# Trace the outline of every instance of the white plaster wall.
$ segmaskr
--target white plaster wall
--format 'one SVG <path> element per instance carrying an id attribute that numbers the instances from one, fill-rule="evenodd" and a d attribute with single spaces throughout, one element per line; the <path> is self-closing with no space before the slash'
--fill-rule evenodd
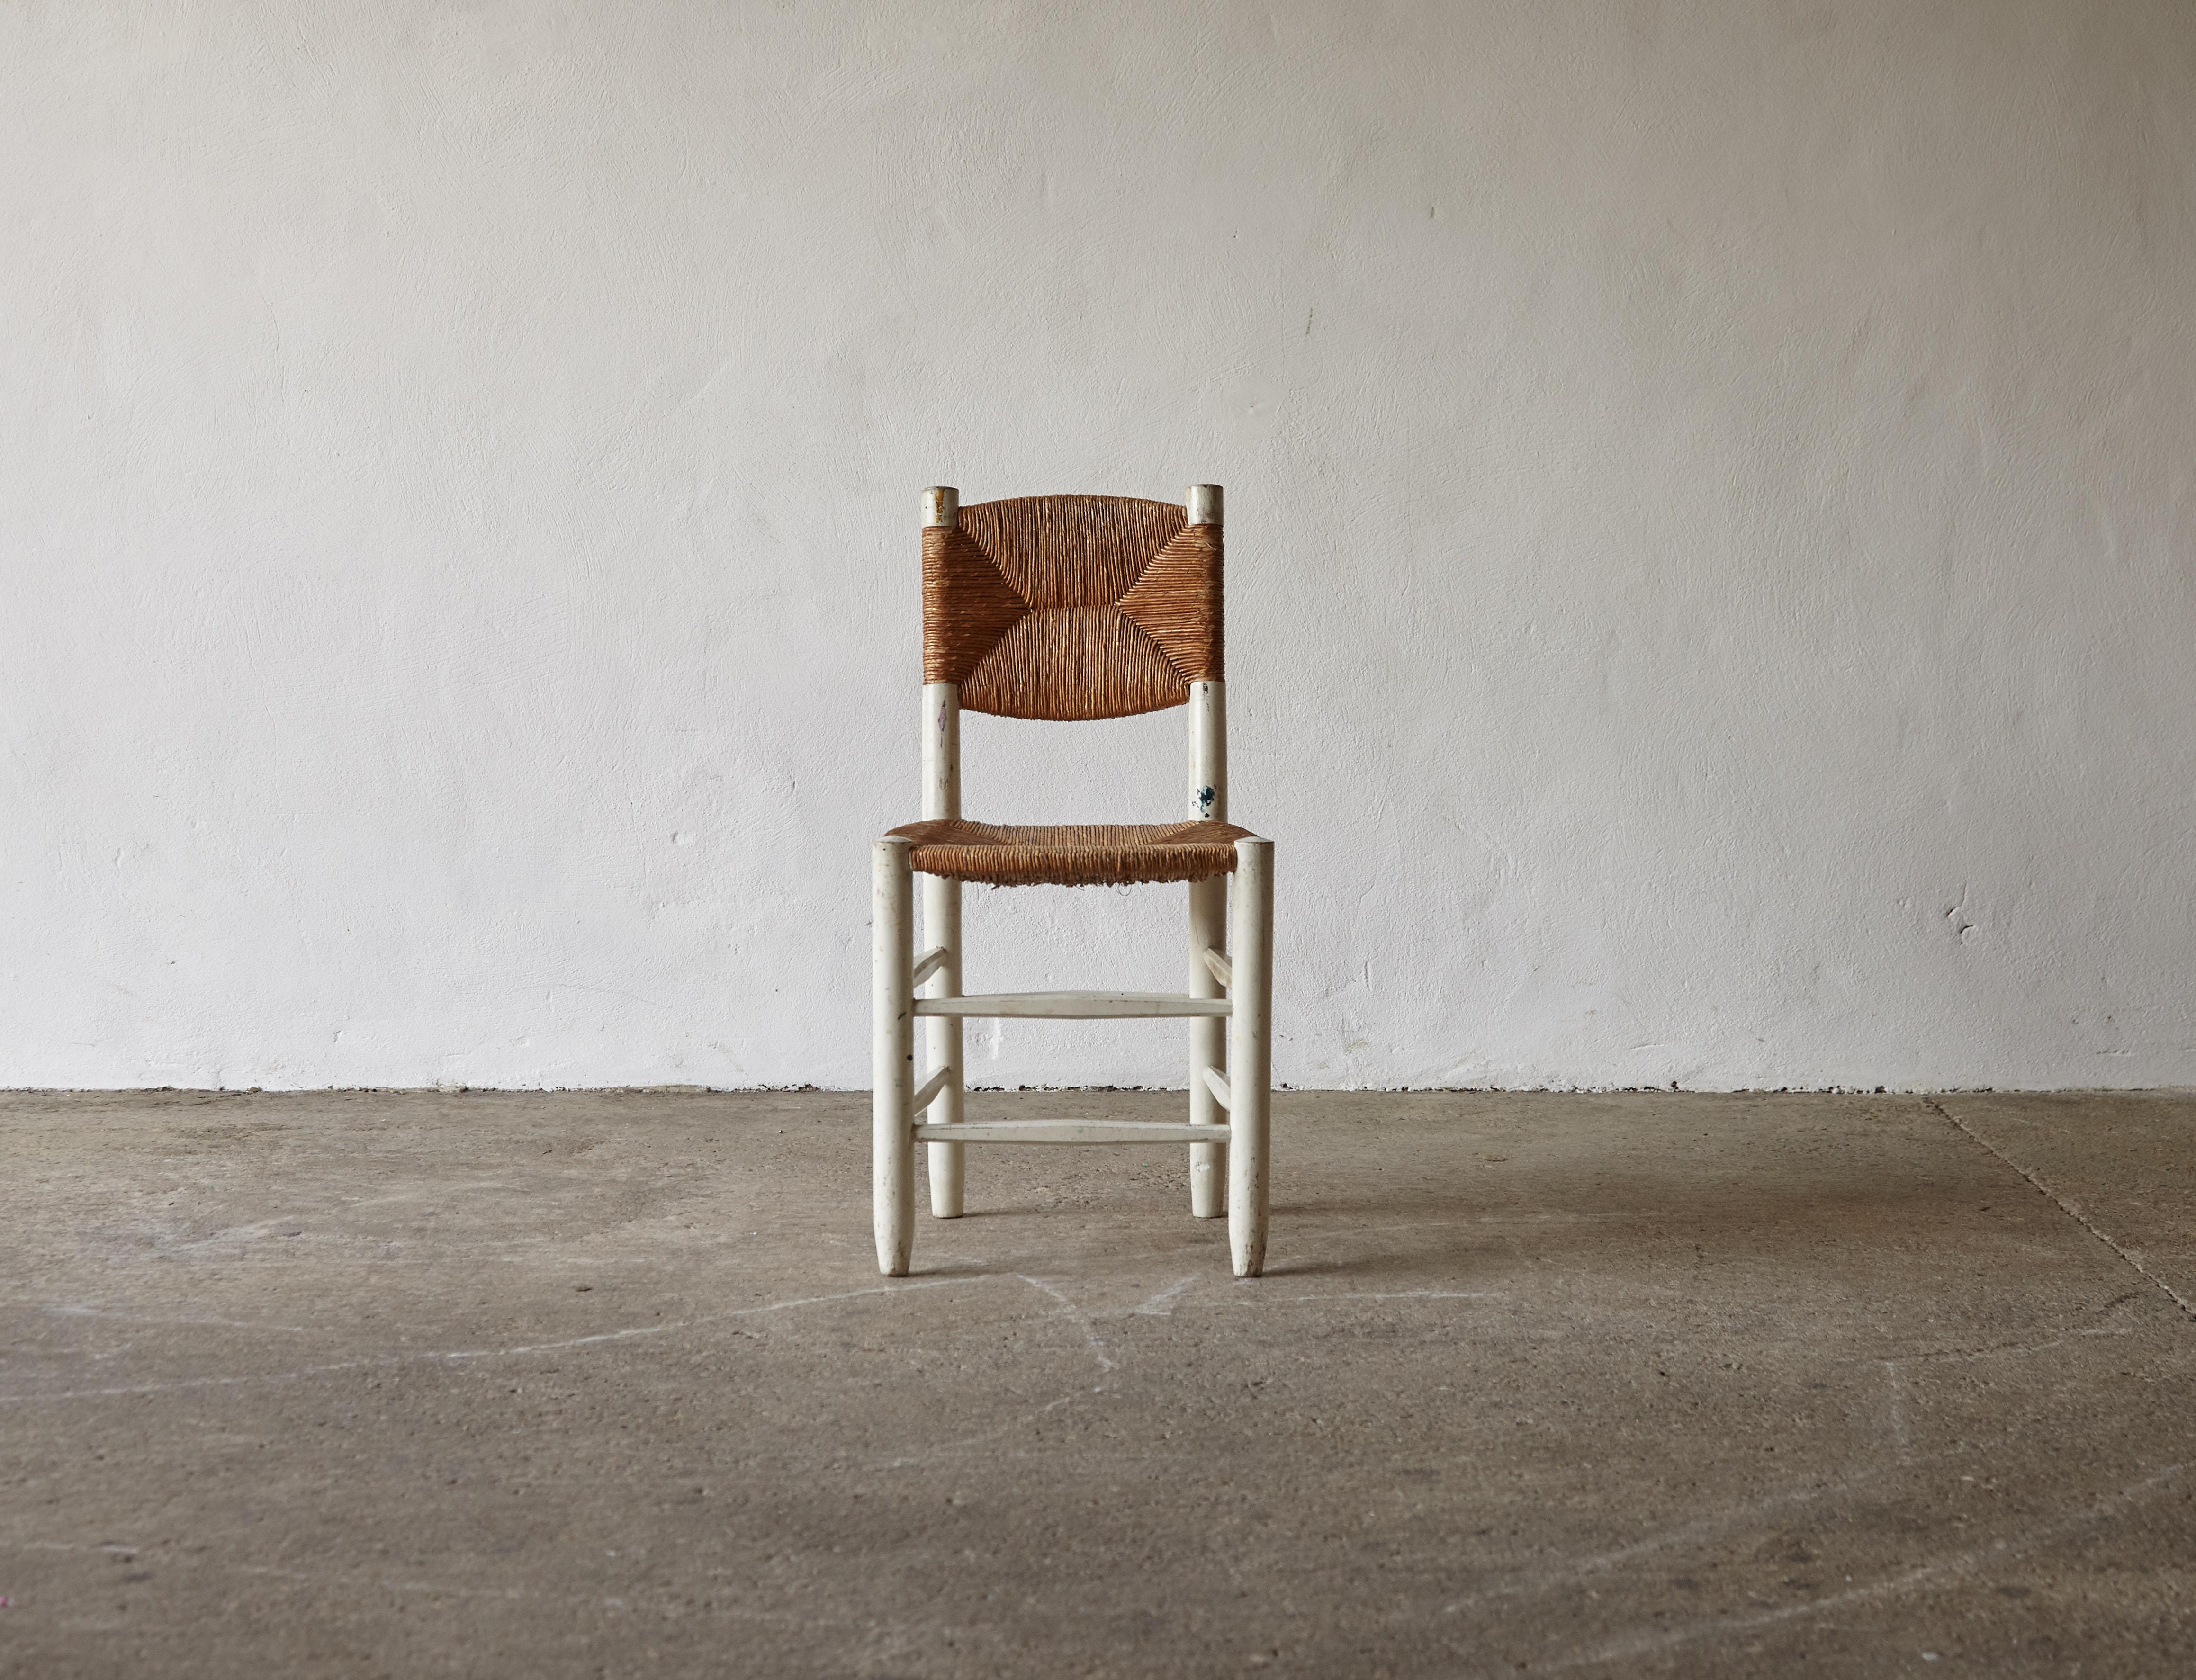
<path id="1" fill-rule="evenodd" d="M 865 1083 L 866 840 L 915 812 L 917 494 L 1228 487 L 1235 812 L 1280 841 L 1280 1077 L 1297 1085 L 2048 1086 L 2196 1084 L 2196 9 L 2183 0 L 1524 0 L 1519 3 L 757 4 L 70 3 L 0 9 L 0 1086 Z M 1177 813 L 1181 713 L 1109 726 L 969 724 L 971 814 L 1060 820 Z M 1175 981 L 1178 892 L 974 894 L 972 984 Z M 1174 1031 L 1014 1023 L 975 1050 L 980 1082 L 1180 1083 Z"/>

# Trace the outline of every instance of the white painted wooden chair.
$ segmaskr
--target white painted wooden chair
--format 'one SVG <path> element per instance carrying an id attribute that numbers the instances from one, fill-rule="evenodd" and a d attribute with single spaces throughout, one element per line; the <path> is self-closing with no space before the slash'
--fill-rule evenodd
<path id="1" fill-rule="evenodd" d="M 1226 823 L 1226 742 L 1222 663 L 1222 488 L 1199 484 L 1182 505 L 1126 498 L 1070 495 L 1017 499 L 961 507 L 955 488 L 934 488 L 924 495 L 923 821 L 895 829 L 873 845 L 874 1223 L 880 1269 L 904 1276 L 912 1258 L 914 1145 L 927 1141 L 933 1215 L 947 1219 L 962 1213 L 965 1146 L 973 1144 L 1188 1143 L 1192 1210 L 1200 1219 L 1227 1213 L 1232 1267 L 1238 1277 L 1262 1272 L 1268 1230 L 1273 843 Z M 1189 714 L 1188 820 L 1177 824 L 1004 826 L 962 820 L 958 794 L 961 708 L 1037 719 L 1109 719 L 1183 704 Z M 1188 985 L 1181 995 L 1088 991 L 962 996 L 961 887 L 968 880 L 999 885 L 1188 883 Z M 1188 1018 L 1190 1040 L 1189 1123 L 1083 1119 L 971 1122 L 964 1119 L 962 1022 L 970 1018 Z M 915 955 L 913 875 L 922 875 L 925 952 Z M 928 1073 L 918 1080 L 914 1047 L 917 1019 L 926 1022 Z"/>

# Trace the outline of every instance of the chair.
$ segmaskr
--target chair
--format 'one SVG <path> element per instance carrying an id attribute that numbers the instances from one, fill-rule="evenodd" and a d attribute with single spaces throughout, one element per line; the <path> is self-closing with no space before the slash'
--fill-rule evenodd
<path id="1" fill-rule="evenodd" d="M 1222 668 L 1222 488 L 1198 484 L 1182 505 L 1128 498 L 1061 494 L 961 506 L 951 487 L 924 493 L 923 577 L 922 819 L 873 843 L 874 1234 L 881 1273 L 905 1276 L 912 1257 L 914 1145 L 927 1142 L 933 1215 L 949 1219 L 962 1213 L 965 1148 L 971 1144 L 1188 1144 L 1192 1214 L 1205 1219 L 1227 1213 L 1231 1264 L 1237 1277 L 1262 1272 L 1268 1233 L 1273 843 L 1228 823 Z M 1187 704 L 1189 725 L 1188 821 L 1169 824 L 1009 826 L 963 820 L 959 805 L 960 710 L 1053 721 L 1119 717 Z M 965 880 L 1000 885 L 1188 883 L 1188 987 L 1182 994 L 1080 991 L 963 996 L 961 893 Z M 1191 1041 L 1188 1123 L 1093 1119 L 968 1121 L 964 1118 L 962 1022 L 996 1018 L 1188 1019 Z M 914 954 L 913 877 L 922 875 L 925 952 Z M 916 1080 L 916 1022 L 923 1023 L 929 1073 Z"/>

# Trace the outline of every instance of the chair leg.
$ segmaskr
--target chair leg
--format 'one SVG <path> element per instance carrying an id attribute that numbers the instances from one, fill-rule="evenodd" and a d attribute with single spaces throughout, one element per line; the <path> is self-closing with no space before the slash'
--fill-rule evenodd
<path id="1" fill-rule="evenodd" d="M 1188 995 L 1199 997 L 1220 996 L 1222 989 L 1204 959 L 1206 950 L 1226 950 L 1227 880 L 1222 876 L 1188 884 Z M 1222 1017 L 1196 1017 L 1190 1021 L 1190 1123 L 1213 1126 L 1226 1123 L 1227 1117 L 1205 1079 L 1203 1071 L 1207 1065 L 1226 1073 L 1227 1023 Z M 1216 1217 L 1225 1210 L 1224 1147 L 1216 1142 L 1190 1145 L 1190 1184 L 1193 1215 L 1202 1220 Z"/>
<path id="2" fill-rule="evenodd" d="M 873 845 L 873 1218 L 878 1266 L 885 1276 L 905 1276 L 910 1265 L 913 1225 L 913 895 L 910 841 L 885 838 Z"/>
<path id="3" fill-rule="evenodd" d="M 922 882 L 924 942 L 928 946 L 943 947 L 949 954 L 928 984 L 927 996 L 955 996 L 962 991 L 961 882 L 927 875 Z M 928 1069 L 951 1068 L 950 1076 L 927 1112 L 929 1123 L 959 1123 L 964 1117 L 963 1022 L 957 1017 L 928 1017 L 925 1025 Z M 931 1212 L 937 1218 L 956 1218 L 963 1213 L 966 1145 L 933 1141 L 928 1145 L 928 1160 Z"/>
<path id="4" fill-rule="evenodd" d="M 1273 898 L 1273 843 L 1259 838 L 1238 840 L 1233 887 L 1231 1014 L 1228 1018 L 1230 1111 L 1228 1233 L 1233 1269 L 1237 1277 L 1256 1277 L 1263 1271 L 1268 1218 Z"/>

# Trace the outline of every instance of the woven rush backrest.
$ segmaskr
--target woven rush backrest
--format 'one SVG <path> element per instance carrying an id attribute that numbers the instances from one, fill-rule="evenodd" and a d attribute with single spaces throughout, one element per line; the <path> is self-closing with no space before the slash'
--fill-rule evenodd
<path id="1" fill-rule="evenodd" d="M 1007 499 L 962 506 L 956 525 L 924 529 L 923 575 L 925 682 L 958 684 L 963 708 L 1008 716 L 1056 720 L 1114 718 L 1183 704 L 1193 682 L 1222 680 L 1222 528 L 1188 524 L 1182 505 L 1120 496 L 1059 495 Z"/>

